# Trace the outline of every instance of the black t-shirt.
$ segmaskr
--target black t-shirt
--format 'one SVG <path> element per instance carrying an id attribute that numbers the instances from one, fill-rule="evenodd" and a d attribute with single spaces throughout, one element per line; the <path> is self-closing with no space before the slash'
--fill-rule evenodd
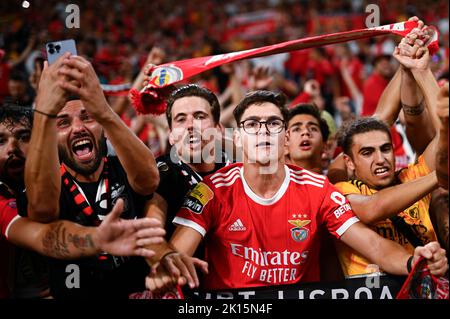
<path id="1" fill-rule="evenodd" d="M 104 255 L 69 261 L 50 259 L 50 284 L 51 294 L 56 298 L 127 298 L 130 293 L 139 292 L 145 290 L 145 276 L 149 273 L 149 268 L 143 258 L 137 257 L 116 257 L 109 255 Z M 130 219 L 142 217 L 144 205 L 148 197 L 136 194 L 127 181 L 126 174 L 117 157 L 108 155 L 108 175 L 111 203 L 111 208 L 119 197 L 124 199 L 124 211 L 120 218 Z M 75 203 L 72 192 L 62 183 L 60 202 L 60 219 L 66 219 L 87 226 L 94 226 L 84 219 L 79 206 Z M 98 205 L 95 200 L 99 182 L 89 185 L 82 183 L 76 183 L 83 191 L 92 207 Z"/>
<path id="2" fill-rule="evenodd" d="M 230 163 L 224 153 L 221 161 L 215 164 L 214 170 L 204 173 L 196 172 L 186 164 L 179 159 L 175 154 L 173 161 L 169 153 L 156 159 L 160 175 L 160 182 L 156 191 L 160 196 L 164 198 L 168 205 L 166 223 L 165 227 L 166 233 L 166 238 L 169 239 L 176 228 L 172 221 L 182 206 L 185 195 L 199 182 L 206 176 L 211 174 Z"/>
<path id="3" fill-rule="evenodd" d="M 94 203 L 95 201 L 98 188 L 100 180 L 96 182 L 89 183 L 77 182 L 77 183 L 83 190 L 83 192 L 85 195 L 89 203 Z"/>

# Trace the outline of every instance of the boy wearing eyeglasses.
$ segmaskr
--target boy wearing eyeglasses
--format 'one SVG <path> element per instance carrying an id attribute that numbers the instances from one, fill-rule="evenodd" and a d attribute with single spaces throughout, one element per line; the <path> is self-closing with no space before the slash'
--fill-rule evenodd
<path id="1" fill-rule="evenodd" d="M 320 235 L 323 228 L 379 265 L 389 273 L 406 275 L 414 262 L 421 256 L 427 258 L 436 275 L 443 275 L 448 268 L 446 258 L 438 243 L 434 242 L 424 247 L 418 247 L 412 256 L 396 243 L 383 238 L 358 221 L 345 197 L 334 188 L 327 178 L 298 167 L 284 164 L 284 152 L 287 112 L 283 96 L 269 91 L 257 91 L 247 94 L 233 112 L 239 127 L 235 132 L 234 139 L 237 146 L 243 148 L 243 162 L 231 165 L 206 178 L 187 195 L 182 207 L 173 222 L 178 225 L 169 243 L 176 249 L 164 255 L 154 273 L 147 276 L 146 285 L 150 290 L 160 292 L 176 284 L 183 285 L 187 283 L 192 289 L 200 284 L 194 265 L 198 266 L 206 273 L 202 281 L 202 288 L 206 290 L 219 290 L 279 285 L 319 281 L 319 268 Z M 206 263 L 191 259 L 192 254 L 204 239 Z"/>

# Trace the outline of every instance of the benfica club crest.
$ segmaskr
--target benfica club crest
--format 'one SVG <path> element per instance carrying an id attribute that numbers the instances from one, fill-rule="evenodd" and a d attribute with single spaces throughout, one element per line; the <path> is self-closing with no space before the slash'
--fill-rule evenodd
<path id="1" fill-rule="evenodd" d="M 151 83 L 155 85 L 157 87 L 163 87 L 175 82 L 177 82 L 183 79 L 183 71 L 179 68 L 173 65 L 165 65 L 167 66 L 163 66 L 155 68 L 152 72 L 150 77 L 151 79 Z"/>
<path id="2" fill-rule="evenodd" d="M 309 224 L 312 220 L 301 220 L 298 219 L 294 220 L 288 220 L 288 222 L 297 227 L 291 228 L 291 236 L 295 242 L 302 242 L 306 240 L 307 239 L 309 235 L 309 231 L 305 226 Z"/>

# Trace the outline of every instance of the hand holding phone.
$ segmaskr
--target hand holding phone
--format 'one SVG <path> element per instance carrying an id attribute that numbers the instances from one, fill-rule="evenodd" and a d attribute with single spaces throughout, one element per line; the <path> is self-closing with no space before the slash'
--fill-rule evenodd
<path id="1" fill-rule="evenodd" d="M 70 51 L 71 55 L 77 55 L 76 45 L 74 40 L 72 39 L 67 39 L 69 40 L 56 41 L 47 43 L 46 46 L 47 58 L 49 65 L 50 65 L 65 53 Z"/>

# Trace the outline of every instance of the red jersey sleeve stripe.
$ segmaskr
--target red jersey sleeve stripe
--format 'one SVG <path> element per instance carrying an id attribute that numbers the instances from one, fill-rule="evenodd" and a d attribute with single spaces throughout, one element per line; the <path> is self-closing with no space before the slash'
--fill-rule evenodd
<path id="1" fill-rule="evenodd" d="M 336 231 L 340 238 L 348 229 L 348 228 L 357 222 L 359 222 L 359 219 L 355 216 L 350 218 L 341 225 Z"/>
<path id="2" fill-rule="evenodd" d="M 201 226 L 197 223 L 191 220 L 176 216 L 173 220 L 173 222 L 175 225 L 179 225 L 188 227 L 193 229 L 198 232 L 204 237 L 206 233 L 206 230 Z"/>
<path id="3" fill-rule="evenodd" d="M 8 224 L 5 230 L 5 236 L 8 240 L 9 238 L 9 231 L 12 224 L 16 221 L 22 217 L 20 215 L 16 215 L 15 217 L 11 219 L 11 220 Z"/>

